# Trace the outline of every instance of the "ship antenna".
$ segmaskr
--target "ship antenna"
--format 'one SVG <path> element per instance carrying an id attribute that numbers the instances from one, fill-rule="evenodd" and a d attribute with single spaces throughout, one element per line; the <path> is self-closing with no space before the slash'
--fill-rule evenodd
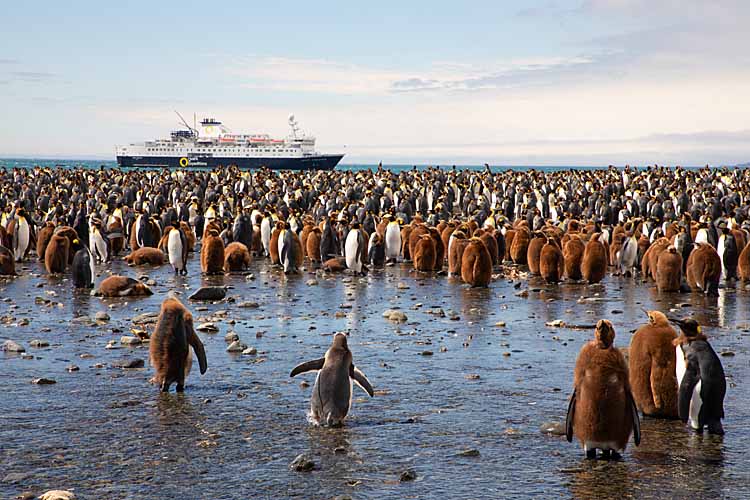
<path id="1" fill-rule="evenodd" d="M 194 128 L 189 126 L 185 119 L 182 116 L 179 112 L 175 110 L 176 115 L 177 114 L 181 121 L 185 126 L 187 128 L 193 132 L 194 133 L 196 133 L 198 131 Z"/>

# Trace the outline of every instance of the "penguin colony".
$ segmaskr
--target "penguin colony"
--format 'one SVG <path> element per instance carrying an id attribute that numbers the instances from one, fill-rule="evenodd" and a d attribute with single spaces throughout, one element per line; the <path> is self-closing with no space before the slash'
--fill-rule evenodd
<path id="1" fill-rule="evenodd" d="M 659 293 L 692 292 L 716 295 L 721 287 L 750 280 L 750 170 L 664 168 L 658 167 L 556 172 L 503 172 L 432 169 L 392 172 L 379 167 L 377 171 L 289 172 L 243 172 L 231 167 L 209 171 L 142 171 L 35 168 L 0 170 L 0 274 L 14 276 L 33 252 L 51 275 L 70 273 L 76 288 L 93 288 L 111 260 L 120 256 L 133 266 L 170 264 L 176 274 L 187 274 L 189 255 L 199 250 L 202 273 L 246 272 L 254 258 L 268 260 L 287 274 L 300 273 L 305 265 L 331 272 L 365 274 L 388 265 L 407 263 L 414 273 L 464 283 L 469 287 L 486 287 L 521 266 L 550 284 L 566 280 L 605 285 L 608 273 L 651 282 Z M 627 362 L 616 346 L 614 325 L 603 318 L 596 325 L 595 338 L 582 348 L 576 362 L 566 424 L 567 440 L 578 439 L 588 456 L 618 457 L 632 437 L 637 446 L 641 439 L 639 413 L 651 417 L 678 418 L 697 431 L 721 434 L 726 383 L 720 360 L 694 319 L 669 318 L 659 311 L 649 311 L 648 322 L 633 335 Z M 318 425 L 340 426 L 349 412 L 354 382 L 372 397 L 375 393 L 367 377 L 354 364 L 345 334 L 336 334 L 324 357 L 297 365 L 290 376 L 317 370 L 310 415 Z M 173 383 L 182 392 L 194 353 L 204 374 L 209 366 L 189 310 L 175 298 L 165 299 L 150 345 L 156 383 L 166 392 Z M 147 284 L 126 276 L 111 275 L 100 280 L 97 293 L 108 298 L 152 294 Z"/>

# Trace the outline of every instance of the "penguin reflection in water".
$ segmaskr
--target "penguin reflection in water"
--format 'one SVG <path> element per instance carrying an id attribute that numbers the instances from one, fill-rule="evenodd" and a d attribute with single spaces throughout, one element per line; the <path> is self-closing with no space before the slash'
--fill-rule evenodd
<path id="1" fill-rule="evenodd" d="M 709 434 L 724 435 L 721 420 L 724 416 L 723 403 L 726 391 L 726 381 L 724 371 L 719 358 L 702 332 L 699 324 L 692 318 L 684 320 L 670 318 L 671 321 L 679 325 L 682 332 L 673 342 L 676 347 L 676 370 L 679 387 L 678 394 L 678 408 L 680 419 L 697 432 L 701 434 L 706 426 Z"/>
<path id="2" fill-rule="evenodd" d="M 584 345 L 580 352 L 576 363 L 574 375 L 574 390 L 570 400 L 566 420 L 566 438 L 571 443 L 574 435 L 579 439 L 586 453 L 587 458 L 596 458 L 596 450 L 600 449 L 604 458 L 620 458 L 619 452 L 624 451 L 632 432 L 636 446 L 640 445 L 640 426 L 637 410 L 631 392 L 628 376 L 628 369 L 622 354 L 613 344 L 615 333 L 612 323 L 607 320 L 600 320 L 596 326 L 595 339 Z"/>
<path id="3" fill-rule="evenodd" d="M 356 383 L 372 397 L 374 393 L 373 388 L 364 373 L 354 366 L 351 352 L 347 344 L 347 336 L 341 332 L 334 335 L 332 344 L 323 358 L 306 362 L 295 367 L 290 374 L 291 377 L 310 371 L 318 370 L 311 401 L 311 418 L 316 425 L 327 425 L 331 427 L 342 426 L 350 408 L 352 395 L 352 380 Z"/>

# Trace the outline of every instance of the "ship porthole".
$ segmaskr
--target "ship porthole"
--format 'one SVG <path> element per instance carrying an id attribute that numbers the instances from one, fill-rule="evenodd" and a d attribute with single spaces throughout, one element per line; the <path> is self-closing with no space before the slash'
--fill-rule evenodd
<path id="1" fill-rule="evenodd" d="M 182 157 L 181 159 L 180 157 L 179 163 L 181 167 L 187 167 L 189 163 L 189 162 L 188 158 L 184 157 Z"/>

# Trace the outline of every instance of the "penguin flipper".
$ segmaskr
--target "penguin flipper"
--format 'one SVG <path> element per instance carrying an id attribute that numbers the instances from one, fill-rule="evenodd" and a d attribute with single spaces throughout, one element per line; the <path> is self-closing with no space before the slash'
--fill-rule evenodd
<path id="1" fill-rule="evenodd" d="M 566 431 L 566 438 L 568 442 L 572 442 L 573 438 L 573 425 L 575 412 L 576 400 L 576 390 L 574 389 L 570 399 L 566 417 L 566 425 L 565 423 Z"/>
<path id="2" fill-rule="evenodd" d="M 696 360 L 689 357 L 685 373 L 682 380 L 679 385 L 678 402 L 678 412 L 680 419 L 685 423 L 688 421 L 690 412 L 690 405 L 694 389 L 700 379 L 699 367 Z"/>
<path id="3" fill-rule="evenodd" d="M 207 361 L 204 346 L 194 330 L 191 319 L 186 326 L 188 343 L 194 350 L 199 362 L 200 372 L 201 374 L 205 374 L 207 367 Z"/>
<path id="4" fill-rule="evenodd" d="M 309 361 L 298 365 L 294 368 L 290 374 L 290 377 L 293 377 L 299 374 L 304 373 L 309 371 L 320 370 L 322 369 L 326 358 L 321 358 L 315 360 Z"/>
<path id="5" fill-rule="evenodd" d="M 353 365 L 351 365 L 350 370 L 350 377 L 364 390 L 368 393 L 370 397 L 374 397 L 374 391 L 370 383 L 365 374 Z"/>
<path id="6" fill-rule="evenodd" d="M 638 412 L 636 405 L 632 396 L 631 392 L 626 390 L 626 396 L 628 408 L 632 420 L 633 436 L 634 442 L 636 446 L 639 446 L 641 440 L 640 423 Z"/>

